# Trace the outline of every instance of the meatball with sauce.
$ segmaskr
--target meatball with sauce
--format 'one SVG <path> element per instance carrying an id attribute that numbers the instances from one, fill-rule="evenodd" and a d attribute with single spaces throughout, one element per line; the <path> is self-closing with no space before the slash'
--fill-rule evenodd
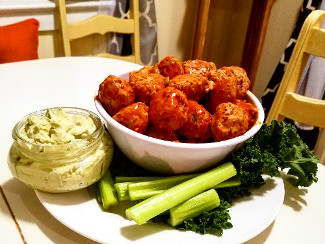
<path id="1" fill-rule="evenodd" d="M 244 98 L 250 86 L 250 81 L 245 70 L 243 68 L 236 66 L 230 66 L 230 69 L 231 71 L 234 75 L 236 79 L 237 83 L 237 87 L 236 98 L 240 99 Z"/>
<path id="2" fill-rule="evenodd" d="M 210 73 L 210 71 L 215 70 L 216 70 L 216 66 L 213 62 L 209 62 L 201 60 L 187 60 L 182 63 L 183 73 L 186 74 L 197 74 L 202 75 L 208 77 Z"/>
<path id="3" fill-rule="evenodd" d="M 188 101 L 186 95 L 181 91 L 171 87 L 167 87 L 158 91 L 153 97 L 150 103 L 149 116 L 150 120 L 155 127 L 164 130 L 177 130 L 183 126 L 187 119 L 188 107 Z"/>
<path id="4" fill-rule="evenodd" d="M 211 79 L 214 83 L 214 87 L 209 93 L 205 102 L 205 105 L 208 111 L 212 114 L 214 114 L 216 108 L 219 104 L 228 102 L 232 102 L 235 100 L 237 92 L 237 82 L 235 77 L 231 71 L 228 67 L 223 67 L 219 69 L 211 71 L 210 76 L 210 81 Z"/>
<path id="5" fill-rule="evenodd" d="M 152 67 L 150 71 L 152 73 L 156 73 L 160 74 L 159 65 L 159 63 L 157 63 L 153 66 Z"/>
<path id="6" fill-rule="evenodd" d="M 122 78 L 119 78 L 113 75 L 110 75 L 99 85 L 98 98 L 103 105 L 106 111 L 112 116 L 114 115 L 123 108 L 135 102 L 135 93 L 133 89 L 130 85 L 128 81 Z"/>
<path id="7" fill-rule="evenodd" d="M 135 93 L 135 101 L 139 102 L 143 102 L 148 105 L 150 101 L 152 96 L 159 90 L 165 88 L 165 77 L 161 75 L 156 73 L 153 73 L 143 74 L 134 73 L 130 75 L 129 82 Z"/>
<path id="8" fill-rule="evenodd" d="M 201 105 L 195 101 L 189 99 L 188 104 L 189 102 L 189 107 L 188 118 L 184 125 L 180 128 L 179 133 L 187 138 L 187 141 L 204 142 L 208 141 L 211 137 L 211 132 L 210 128 L 211 124 L 211 114 Z"/>
<path id="9" fill-rule="evenodd" d="M 164 130 L 154 127 L 151 123 L 148 128 L 146 134 L 146 135 L 154 138 L 168 141 L 179 142 L 178 138 L 178 134 L 177 131 L 171 130 Z"/>
<path id="10" fill-rule="evenodd" d="M 254 125 L 257 120 L 258 112 L 257 108 L 252 104 L 245 101 L 244 100 L 236 99 L 235 102 L 235 104 L 241 107 L 246 112 L 246 116 L 248 121 L 249 127 L 250 128 Z"/>
<path id="11" fill-rule="evenodd" d="M 188 99 L 191 100 L 199 101 L 205 94 L 209 92 L 209 82 L 207 78 L 203 76 L 191 74 L 186 74 L 182 75 L 178 75 L 174 77 L 174 78 L 170 80 L 168 85 L 169 87 L 173 87 L 184 92 Z"/>
<path id="12" fill-rule="evenodd" d="M 156 65 L 154 66 L 145 66 L 138 70 L 130 72 L 129 74 L 130 76 L 134 74 L 143 75 L 147 75 L 151 73 L 158 73 L 159 75 L 159 70 Z"/>
<path id="13" fill-rule="evenodd" d="M 130 129 L 136 132 L 143 134 L 145 133 L 149 124 L 149 117 L 148 115 L 149 107 L 144 104 L 145 103 L 139 102 L 130 105 L 122 109 L 112 117 L 114 119 L 121 124 Z"/>
<path id="14" fill-rule="evenodd" d="M 177 75 L 183 74 L 182 73 L 182 62 L 178 59 L 172 56 L 167 56 L 158 63 L 158 67 L 161 74 L 166 77 L 170 77 L 168 78 L 171 79 Z"/>
<path id="15" fill-rule="evenodd" d="M 227 102 L 229 103 L 223 103 L 217 106 L 215 114 L 212 116 L 211 125 L 211 130 L 214 141 L 222 141 L 236 137 L 243 134 L 247 131 L 249 125 L 248 124 L 247 116 L 245 110 L 240 106 L 233 103 Z"/>

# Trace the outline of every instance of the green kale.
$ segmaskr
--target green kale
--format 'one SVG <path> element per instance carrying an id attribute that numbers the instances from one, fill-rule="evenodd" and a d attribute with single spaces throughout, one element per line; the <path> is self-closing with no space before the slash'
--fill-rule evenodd
<path id="1" fill-rule="evenodd" d="M 278 123 L 277 121 L 272 121 L 270 126 L 264 124 L 255 138 L 255 145 L 260 147 L 263 160 L 263 172 L 268 173 L 272 176 L 277 174 L 277 169 L 289 169 L 288 174 L 298 177 L 296 182 L 297 186 L 302 186 L 309 187 L 313 182 L 317 182 L 317 164 L 319 163 L 319 159 L 312 153 L 308 147 L 302 140 L 297 133 L 296 127 L 289 123 L 285 122 Z"/>
<path id="2" fill-rule="evenodd" d="M 235 198 L 241 197 L 250 194 L 250 190 L 254 188 L 258 188 L 264 184 L 262 174 L 267 174 L 271 176 L 279 175 L 280 170 L 288 169 L 288 174 L 292 175 L 296 177 L 296 185 L 306 187 L 310 186 L 313 182 L 317 182 L 317 166 L 319 160 L 309 149 L 299 136 L 296 129 L 292 124 L 285 122 L 278 123 L 277 121 L 272 121 L 270 125 L 263 124 L 259 132 L 253 137 L 248 140 L 236 151 L 232 155 L 230 160 L 235 166 L 242 184 L 237 187 L 233 187 L 229 189 L 221 189 L 218 193 L 224 199 L 230 202 Z"/>
<path id="3" fill-rule="evenodd" d="M 223 230 L 232 228 L 233 227 L 229 220 L 231 219 L 228 208 L 231 206 L 227 201 L 221 200 L 219 207 L 213 210 L 203 212 L 200 216 L 193 218 L 186 219 L 183 223 L 175 227 L 180 230 L 188 230 L 193 231 L 197 233 L 203 234 L 208 233 L 214 233 L 219 236 L 222 236 Z"/>

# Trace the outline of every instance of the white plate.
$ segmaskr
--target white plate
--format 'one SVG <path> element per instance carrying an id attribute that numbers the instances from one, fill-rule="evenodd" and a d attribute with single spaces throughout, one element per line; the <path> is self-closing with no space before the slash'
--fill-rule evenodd
<path id="1" fill-rule="evenodd" d="M 243 198 L 233 204 L 235 205 L 229 209 L 233 229 L 224 230 L 224 235 L 220 237 L 210 234 L 201 235 L 189 231 L 185 232 L 179 231 L 162 224 L 148 223 L 139 226 L 134 222 L 126 219 L 124 212 L 130 202 L 123 202 L 118 206 L 110 208 L 110 212 L 102 211 L 93 195 L 92 191 L 85 189 L 69 193 L 57 194 L 50 194 L 36 191 L 36 194 L 43 205 L 55 218 L 71 229 L 90 239 L 103 243 L 119 244 L 124 243 L 169 243 L 208 243 L 241 243 L 247 241 L 260 233 L 270 225 L 276 217 L 283 203 L 284 197 L 284 186 L 282 178 L 276 177 L 265 177 L 267 183 L 258 190 L 254 190 L 252 196 Z"/>

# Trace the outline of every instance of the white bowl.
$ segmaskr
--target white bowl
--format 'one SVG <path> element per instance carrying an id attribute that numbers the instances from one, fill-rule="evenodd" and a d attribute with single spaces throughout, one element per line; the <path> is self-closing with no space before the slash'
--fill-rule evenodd
<path id="1" fill-rule="evenodd" d="M 235 138 L 219 142 L 201 143 L 183 143 L 167 141 L 154 138 L 138 133 L 127 128 L 116 121 L 107 113 L 98 99 L 95 99 L 95 105 L 100 115 L 104 118 L 104 122 L 113 139 L 121 151 L 130 159 L 135 163 L 146 169 L 163 174 L 176 174 L 193 172 L 208 168 L 216 165 L 231 153 L 235 149 L 241 145 L 245 141 L 257 133 L 263 124 L 264 118 L 264 111 L 262 106 L 258 99 L 250 92 L 247 93 L 248 100 L 258 108 L 258 117 L 254 126 L 244 134 Z M 128 78 L 126 74 L 119 77 Z"/>

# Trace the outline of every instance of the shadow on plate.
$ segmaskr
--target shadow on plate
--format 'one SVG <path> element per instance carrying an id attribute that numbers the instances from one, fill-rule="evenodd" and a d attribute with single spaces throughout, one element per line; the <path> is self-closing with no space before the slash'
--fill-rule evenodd
<path id="1" fill-rule="evenodd" d="M 269 237 L 274 226 L 274 220 L 271 225 L 270 225 L 262 232 L 258 235 L 248 241 L 243 243 L 244 244 L 258 244 L 263 243 L 268 239 L 268 235 Z"/>
<path id="2" fill-rule="evenodd" d="M 284 204 L 290 207 L 294 210 L 296 211 L 300 211 L 303 206 L 307 206 L 307 203 L 304 197 L 308 192 L 308 189 L 304 188 L 299 188 L 294 185 L 294 179 L 290 176 L 284 173 L 281 174 L 281 175 L 284 181 L 285 193 Z"/>
<path id="3" fill-rule="evenodd" d="M 153 235 L 162 231 L 175 230 L 167 225 L 149 222 L 141 225 L 136 224 L 123 227 L 120 230 L 121 235 L 130 240 L 131 241 L 136 241 L 148 236 Z"/>
<path id="4" fill-rule="evenodd" d="M 42 201 L 51 204 L 66 206 L 72 205 L 76 205 L 84 203 L 91 200 L 96 197 L 95 196 L 91 187 L 87 188 L 86 188 L 75 191 L 63 193 L 48 193 L 40 191 L 36 191 L 36 193 L 40 199 Z"/>
<path id="5" fill-rule="evenodd" d="M 307 203 L 304 197 L 308 192 L 308 189 L 304 188 L 299 188 L 294 185 L 295 179 L 294 177 L 289 175 L 284 172 L 280 172 L 280 175 L 283 180 L 285 189 L 284 204 L 290 207 L 296 211 L 299 211 L 302 207 L 307 205 Z M 274 179 L 269 177 L 265 179 L 265 185 L 264 185 L 258 189 L 255 189 L 250 192 L 253 193 L 249 196 L 241 198 L 237 201 L 243 202 L 241 201 L 248 201 L 252 200 L 255 196 L 263 196 L 267 191 L 271 191 L 272 190 L 276 187 Z M 236 203 L 236 201 L 234 201 L 234 206 Z"/>
<path id="6" fill-rule="evenodd" d="M 276 186 L 276 184 L 274 178 L 268 177 L 270 176 L 266 176 L 264 177 L 265 181 L 265 184 L 262 186 L 260 188 L 251 190 L 251 195 L 245 197 L 241 197 L 240 199 L 234 201 L 233 204 L 234 206 L 236 203 L 237 202 L 249 201 L 253 200 L 254 197 L 259 196 L 257 197 L 261 197 L 264 195 L 269 191 L 272 191 Z"/>

